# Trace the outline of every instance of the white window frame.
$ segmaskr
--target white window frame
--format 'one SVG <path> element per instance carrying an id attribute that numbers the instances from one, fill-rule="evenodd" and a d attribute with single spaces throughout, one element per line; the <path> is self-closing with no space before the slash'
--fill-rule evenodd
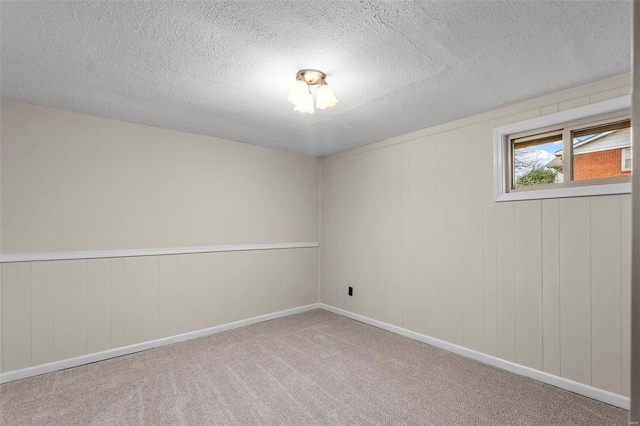
<path id="1" fill-rule="evenodd" d="M 626 160 L 632 160 L 632 148 L 630 147 L 626 147 L 628 148 L 623 148 L 621 151 L 621 171 L 625 172 L 628 171 L 632 171 L 632 167 L 626 168 L 625 166 Z"/>
<path id="2" fill-rule="evenodd" d="M 620 112 L 631 108 L 631 95 L 616 98 L 592 104 L 577 108 L 502 126 L 494 129 L 494 184 L 495 202 L 509 201 L 572 197 L 628 193 L 631 192 L 631 182 L 587 185 L 568 187 L 541 188 L 524 191 L 517 191 L 509 192 L 508 185 L 510 171 L 508 167 L 509 161 L 509 135 L 555 126 L 565 123 L 589 118 L 611 113 Z"/>

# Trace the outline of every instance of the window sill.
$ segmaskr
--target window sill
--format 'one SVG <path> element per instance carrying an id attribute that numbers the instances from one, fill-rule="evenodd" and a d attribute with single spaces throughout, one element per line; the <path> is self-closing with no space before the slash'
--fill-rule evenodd
<path id="1" fill-rule="evenodd" d="M 599 185 L 583 186 L 547 189 L 508 192 L 501 194 L 496 198 L 496 202 L 527 200 L 558 198 L 577 197 L 602 195 L 625 194 L 631 192 L 631 182 L 624 183 L 604 184 Z"/>

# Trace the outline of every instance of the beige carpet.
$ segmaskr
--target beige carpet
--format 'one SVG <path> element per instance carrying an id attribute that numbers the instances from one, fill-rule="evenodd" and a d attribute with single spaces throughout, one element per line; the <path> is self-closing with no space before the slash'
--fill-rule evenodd
<path id="1" fill-rule="evenodd" d="M 627 425 L 627 411 L 532 380 L 518 376 L 322 310 L 316 310 L 203 338 L 7 384 L 0 386 L 1 424 L 85 425 L 118 424 L 285 424 L 296 425 L 319 424 L 474 424 Z"/>

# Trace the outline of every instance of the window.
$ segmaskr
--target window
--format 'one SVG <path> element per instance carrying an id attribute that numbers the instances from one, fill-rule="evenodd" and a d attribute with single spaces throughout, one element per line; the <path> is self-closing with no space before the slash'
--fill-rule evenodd
<path id="1" fill-rule="evenodd" d="M 549 185 L 556 187 L 571 186 L 581 184 L 593 185 L 615 182 L 629 182 L 630 167 L 626 170 L 623 162 L 624 150 L 631 147 L 631 125 L 627 115 L 606 118 L 598 117 L 584 121 L 564 123 L 550 131 L 542 133 L 530 132 L 509 136 L 510 146 L 510 179 L 509 192 L 543 188 Z"/>
<path id="2" fill-rule="evenodd" d="M 562 156 L 556 157 L 554 153 L 563 151 L 563 139 L 562 130 L 546 134 L 527 137 L 511 137 L 511 190 L 564 182 Z"/>
<path id="3" fill-rule="evenodd" d="M 630 172 L 632 168 L 632 150 L 630 146 L 629 148 L 625 148 L 622 150 L 621 165 L 621 171 L 624 172 Z"/>
<path id="4" fill-rule="evenodd" d="M 630 96 L 619 98 L 494 129 L 494 141 L 496 192 L 496 201 L 566 197 L 630 192 L 631 158 L 631 147 Z"/>
<path id="5" fill-rule="evenodd" d="M 613 178 L 626 177 L 623 179 L 617 181 L 629 182 L 630 178 L 631 165 L 626 170 L 623 159 L 625 150 L 630 150 L 631 144 L 631 124 L 629 119 L 621 121 L 610 120 L 609 123 L 587 128 L 579 128 L 571 129 L 572 151 L 572 175 L 573 181 L 590 181 L 589 184 L 611 182 Z"/>

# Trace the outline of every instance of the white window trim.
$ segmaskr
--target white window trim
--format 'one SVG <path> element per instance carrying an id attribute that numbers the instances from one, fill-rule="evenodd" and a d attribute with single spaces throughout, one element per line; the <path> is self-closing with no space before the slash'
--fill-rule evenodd
<path id="1" fill-rule="evenodd" d="M 508 136 L 514 134 L 557 125 L 564 123 L 629 109 L 631 105 L 631 95 L 624 96 L 568 110 L 494 128 L 494 186 L 495 202 L 538 199 L 573 197 L 627 193 L 631 192 L 631 182 L 570 187 L 554 188 L 516 192 L 507 191 L 508 173 L 507 166 L 509 157 L 508 146 Z"/>

